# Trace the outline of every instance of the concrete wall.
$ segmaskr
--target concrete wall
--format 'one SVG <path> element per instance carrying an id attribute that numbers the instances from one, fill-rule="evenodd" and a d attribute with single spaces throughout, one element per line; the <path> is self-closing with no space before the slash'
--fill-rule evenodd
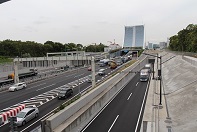
<path id="1" fill-rule="evenodd" d="M 78 100 L 59 112 L 45 120 L 42 124 L 44 125 L 43 127 L 45 132 L 74 132 L 79 131 L 97 114 L 117 93 L 120 90 L 128 83 L 135 74 L 134 72 L 140 70 L 147 62 L 148 61 L 144 58 L 140 61 L 138 61 L 134 64 L 123 71 L 123 72 L 119 73 L 111 78 L 107 81 L 103 83 L 99 86 L 83 96 Z"/>
<path id="2" fill-rule="evenodd" d="M 21 73 L 29 71 L 30 68 L 34 68 L 36 67 L 40 72 L 40 70 L 49 69 L 57 67 L 59 67 L 67 65 L 71 67 L 75 66 L 90 65 L 91 63 L 91 57 L 85 56 L 77 56 L 79 57 L 73 56 L 64 57 L 66 56 L 62 57 L 41 57 L 35 58 L 37 57 L 31 58 L 18 58 L 13 60 L 15 61 L 19 61 L 18 65 L 18 69 L 19 73 Z M 13 63 L 14 62 L 7 64 L 0 64 L 0 78 L 5 77 L 7 78 L 8 74 L 10 74 L 14 72 Z"/>
<path id="3" fill-rule="evenodd" d="M 197 58 L 192 57 L 188 56 L 183 56 L 182 59 L 186 61 L 192 65 L 196 67 L 197 67 Z"/>
<path id="4" fill-rule="evenodd" d="M 91 60 L 91 57 L 89 56 L 66 56 L 68 57 L 63 56 L 60 56 L 56 57 L 40 57 L 26 58 L 15 58 L 14 61 L 35 61 L 50 60 L 78 60 L 76 59 L 81 60 Z"/>

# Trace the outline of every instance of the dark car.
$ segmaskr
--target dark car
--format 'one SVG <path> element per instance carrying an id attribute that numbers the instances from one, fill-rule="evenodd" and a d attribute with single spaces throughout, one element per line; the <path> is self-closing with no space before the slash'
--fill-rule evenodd
<path id="1" fill-rule="evenodd" d="M 71 88 L 62 88 L 60 89 L 59 90 L 58 95 L 58 99 L 64 99 L 72 95 L 73 95 L 73 89 Z"/>

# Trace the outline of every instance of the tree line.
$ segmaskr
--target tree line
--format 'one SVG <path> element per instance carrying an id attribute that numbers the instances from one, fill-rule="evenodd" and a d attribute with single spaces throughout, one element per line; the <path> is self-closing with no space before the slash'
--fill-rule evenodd
<path id="1" fill-rule="evenodd" d="M 4 41 L 0 41 L 0 56 L 13 57 L 41 57 L 46 56 L 46 53 L 57 52 L 79 51 L 94 52 L 103 52 L 104 50 L 105 45 L 101 43 L 92 45 L 84 46 L 81 44 L 69 43 L 63 44 L 58 42 L 48 41 L 47 41 L 43 44 L 32 41 L 25 41 L 25 42 L 18 40 L 19 41 L 11 40 L 2 40 Z"/>
<path id="2" fill-rule="evenodd" d="M 169 49 L 173 50 L 174 51 L 194 52 L 197 52 L 197 24 L 190 24 L 184 29 L 179 31 L 178 34 L 171 37 L 170 38 Z"/>

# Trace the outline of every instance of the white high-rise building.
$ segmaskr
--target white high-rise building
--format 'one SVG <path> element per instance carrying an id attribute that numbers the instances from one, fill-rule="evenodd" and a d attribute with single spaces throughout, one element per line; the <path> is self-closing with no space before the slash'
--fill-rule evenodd
<path id="1" fill-rule="evenodd" d="M 145 38 L 144 35 L 145 37 L 144 32 L 144 25 L 139 25 L 135 26 L 125 26 L 125 30 L 124 43 L 123 47 L 125 48 L 136 47 L 141 47 L 145 48 L 145 47 L 144 43 L 145 45 L 144 38 Z"/>

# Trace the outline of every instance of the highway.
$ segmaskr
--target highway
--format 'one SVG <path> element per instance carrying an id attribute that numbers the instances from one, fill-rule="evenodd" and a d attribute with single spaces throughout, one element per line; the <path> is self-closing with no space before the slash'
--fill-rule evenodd
<path id="1" fill-rule="evenodd" d="M 26 106 L 36 105 L 39 109 L 40 113 L 38 118 L 33 120 L 29 122 L 24 126 L 18 128 L 18 131 L 30 131 L 40 125 L 40 120 L 42 119 L 54 109 L 67 100 L 60 100 L 56 99 L 58 90 L 57 88 L 66 84 L 70 84 L 74 86 L 74 95 L 78 94 L 80 90 L 81 91 L 85 89 L 89 86 L 91 85 L 91 83 L 87 83 L 87 76 L 91 74 L 91 71 L 88 71 L 87 68 L 82 68 L 77 71 L 78 70 L 69 71 L 64 73 L 45 80 L 42 80 L 28 85 L 26 89 L 23 89 L 15 92 L 11 92 L 5 91 L 0 93 L 0 109 L 2 110 L 11 107 L 16 106 L 20 104 L 26 104 Z M 1 127 L 0 126 L 0 131 L 5 131 L 5 132 L 10 130 L 9 125 L 10 124 L 6 124 Z M 107 67 L 103 67 L 106 69 L 106 73 L 110 73 L 113 71 Z M 96 79 L 96 80 L 100 80 L 103 76 L 98 76 L 97 74 Z M 98 71 L 102 67 L 96 66 L 96 71 Z M 80 80 L 80 87 L 76 85 L 78 85 L 78 80 Z"/>
<path id="2" fill-rule="evenodd" d="M 140 82 L 139 79 L 139 73 L 135 75 L 135 76 L 117 95 L 111 102 L 106 105 L 106 106 L 81 132 L 137 132 L 140 130 L 140 126 L 146 100 L 146 96 L 147 94 L 149 82 Z"/>

